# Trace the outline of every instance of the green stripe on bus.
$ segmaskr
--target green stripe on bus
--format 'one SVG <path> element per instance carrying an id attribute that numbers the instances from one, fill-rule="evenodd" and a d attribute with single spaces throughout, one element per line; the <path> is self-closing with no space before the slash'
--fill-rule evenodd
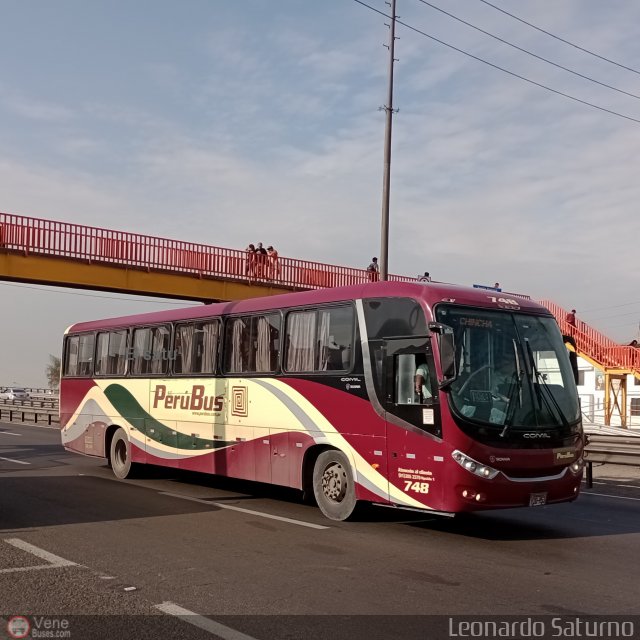
<path id="1" fill-rule="evenodd" d="M 237 443 L 218 440 L 214 440 L 197 437 L 181 433 L 165 425 L 146 412 L 128 389 L 118 384 L 111 384 L 104 391 L 105 395 L 121 416 L 125 418 L 130 424 L 153 440 L 166 446 L 175 446 L 179 449 L 193 451 L 220 448 Z"/>

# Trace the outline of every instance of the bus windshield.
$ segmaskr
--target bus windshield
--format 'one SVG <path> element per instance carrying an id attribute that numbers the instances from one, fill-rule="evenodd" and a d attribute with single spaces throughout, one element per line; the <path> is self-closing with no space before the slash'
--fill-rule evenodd
<path id="1" fill-rule="evenodd" d="M 509 429 L 564 426 L 575 423 L 581 417 L 575 383 L 568 356 L 558 326 L 553 318 L 529 315 L 510 311 L 487 310 L 441 305 L 436 310 L 438 321 L 453 328 L 456 347 L 457 376 L 450 386 L 450 403 L 455 414 L 472 421 L 501 428 L 503 435 Z"/>

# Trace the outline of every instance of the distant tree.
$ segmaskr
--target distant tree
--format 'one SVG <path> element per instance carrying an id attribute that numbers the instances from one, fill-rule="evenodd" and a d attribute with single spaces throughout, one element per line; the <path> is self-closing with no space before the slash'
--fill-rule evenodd
<path id="1" fill-rule="evenodd" d="M 46 377 L 48 381 L 50 388 L 57 389 L 59 385 L 61 364 L 60 358 L 50 354 L 49 358 L 50 360 L 45 369 Z"/>

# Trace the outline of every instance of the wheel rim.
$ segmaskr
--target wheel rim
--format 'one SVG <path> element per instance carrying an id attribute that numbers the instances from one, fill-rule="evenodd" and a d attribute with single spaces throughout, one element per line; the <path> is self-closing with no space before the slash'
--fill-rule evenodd
<path id="1" fill-rule="evenodd" d="M 322 476 L 322 487 L 323 493 L 327 499 L 337 503 L 341 502 L 344 498 L 348 489 L 347 476 L 345 470 L 339 462 L 332 462 L 325 469 Z"/>
<path id="2" fill-rule="evenodd" d="M 114 454 L 114 463 L 116 466 L 121 468 L 125 466 L 127 461 L 127 448 L 126 444 L 124 440 L 119 440 L 116 444 Z"/>

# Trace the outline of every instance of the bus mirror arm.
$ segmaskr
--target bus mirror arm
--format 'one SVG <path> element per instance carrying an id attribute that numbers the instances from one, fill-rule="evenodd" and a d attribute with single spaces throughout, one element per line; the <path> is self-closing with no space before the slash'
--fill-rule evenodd
<path id="1" fill-rule="evenodd" d="M 437 335 L 440 358 L 440 363 L 442 374 L 442 380 L 439 381 L 439 390 L 445 390 L 457 377 L 455 354 L 455 344 L 454 333 L 452 327 L 441 323 L 432 322 L 428 324 L 430 330 Z"/>
<path id="2" fill-rule="evenodd" d="M 446 391 L 447 391 L 452 382 L 454 382 L 455 378 L 451 377 L 452 378 L 446 378 L 439 382 L 438 385 L 439 390 Z"/>

